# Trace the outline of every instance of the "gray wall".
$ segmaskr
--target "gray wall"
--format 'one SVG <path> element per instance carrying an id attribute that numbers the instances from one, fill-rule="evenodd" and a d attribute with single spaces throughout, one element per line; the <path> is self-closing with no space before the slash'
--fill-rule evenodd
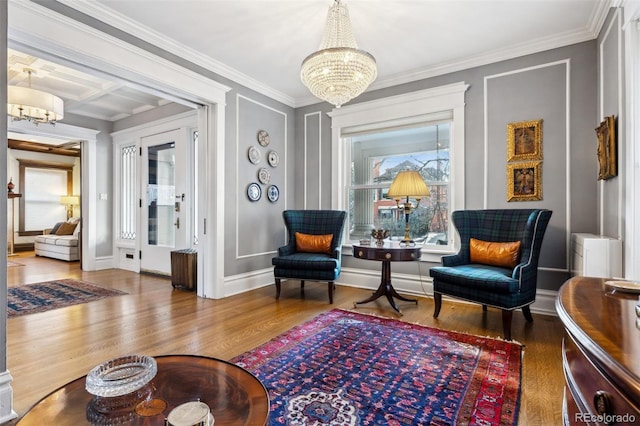
<path id="1" fill-rule="evenodd" d="M 539 289 L 557 290 L 568 277 L 568 245 L 570 232 L 597 232 L 596 197 L 596 141 L 594 132 L 596 112 L 596 42 L 591 41 L 549 51 L 367 93 L 359 97 L 352 104 L 462 81 L 471 85 L 466 94 L 465 122 L 465 201 L 467 209 L 498 208 L 546 208 L 554 211 L 544 242 L 540 262 Z M 542 201 L 506 202 L 506 127 L 509 122 L 543 119 Z M 331 124 L 325 113 L 330 109 L 327 104 L 318 104 L 296 110 L 296 139 L 311 151 L 331 146 Z M 319 169 L 314 158 L 307 160 L 306 173 L 318 173 L 328 178 L 333 172 L 328 152 Z M 351 258 L 349 251 L 342 261 L 345 267 L 377 269 L 380 265 Z M 307 179 L 307 185 L 295 190 L 304 199 L 314 199 L 318 196 L 312 179 Z M 320 113 L 322 123 L 320 132 L 313 126 L 304 126 L 316 111 Z M 396 265 L 393 271 L 416 274 L 415 265 Z M 322 208 L 330 208 L 329 196 L 322 199 Z M 431 263 L 422 268 L 422 274 L 428 275 L 427 271 Z M 304 171 L 302 165 L 297 172 L 299 177 Z M 484 163 L 485 154 L 488 159 L 488 168 Z M 486 174 L 488 186 L 483 186 Z M 485 126 L 488 137 L 485 145 Z M 310 146 L 319 143 L 321 148 Z"/>
<path id="2" fill-rule="evenodd" d="M 98 194 L 103 193 L 107 194 L 107 200 L 93 200 L 96 211 L 96 223 L 100 225 L 96 227 L 96 257 L 110 257 L 112 254 L 113 232 L 113 209 L 112 205 L 113 195 L 113 180 L 112 139 L 110 135 L 113 127 L 112 123 L 107 121 L 70 114 L 66 114 L 64 118 L 61 122 L 72 125 L 100 131 L 96 136 L 96 146 L 97 158 L 95 174 L 97 178 L 96 189 Z M 86 168 L 90 165 L 82 164 L 81 168 Z"/>
<path id="3" fill-rule="evenodd" d="M 293 170 L 296 147 L 293 141 L 294 128 L 293 109 L 250 91 L 234 89 L 227 96 L 227 113 L 225 162 L 226 166 L 225 181 L 225 277 L 271 267 L 271 260 L 277 248 L 285 243 L 285 235 L 283 227 L 282 212 L 294 203 L 295 174 Z M 257 201 L 250 201 L 247 195 L 247 186 L 251 183 L 256 183 L 262 188 L 262 197 Z M 270 185 L 276 185 L 280 192 L 280 198 L 273 203 L 268 199 L 267 191 Z M 258 143 L 257 134 L 259 130 L 266 130 L 270 137 L 270 143 L 263 147 Z M 248 158 L 249 147 L 255 147 L 262 156 L 257 164 L 251 163 Z M 270 183 L 262 184 L 258 179 L 258 171 L 264 167 L 270 174 Z M 274 150 L 279 155 L 279 164 L 275 167 L 269 166 L 268 153 Z"/>
<path id="4" fill-rule="evenodd" d="M 612 9 L 609 14 L 597 41 L 597 63 L 596 67 L 598 74 L 597 107 L 594 128 L 606 117 L 612 115 L 616 116 L 616 124 L 618 147 L 618 176 L 607 180 L 600 181 L 597 187 L 598 201 L 598 228 L 603 235 L 620 238 L 624 238 L 624 177 L 626 172 L 625 161 L 627 148 L 625 143 L 626 139 L 624 120 L 625 115 L 624 110 L 625 101 L 624 96 L 624 81 L 621 74 L 624 69 L 624 37 L 621 36 L 622 14 L 620 9 Z"/>

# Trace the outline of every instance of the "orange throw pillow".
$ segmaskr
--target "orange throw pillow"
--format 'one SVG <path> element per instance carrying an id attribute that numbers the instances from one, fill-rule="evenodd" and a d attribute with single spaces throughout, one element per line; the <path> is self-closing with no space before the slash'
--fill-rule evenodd
<path id="1" fill-rule="evenodd" d="M 312 235 L 295 232 L 296 246 L 296 250 L 300 252 L 319 253 L 326 253 L 331 254 L 331 245 L 333 237 L 333 234 L 319 235 Z"/>
<path id="2" fill-rule="evenodd" d="M 496 266 L 508 268 L 514 268 L 518 263 L 519 260 L 521 241 L 500 243 L 496 242 L 488 242 L 471 238 L 470 241 L 470 253 L 471 263 L 476 263 Z"/>

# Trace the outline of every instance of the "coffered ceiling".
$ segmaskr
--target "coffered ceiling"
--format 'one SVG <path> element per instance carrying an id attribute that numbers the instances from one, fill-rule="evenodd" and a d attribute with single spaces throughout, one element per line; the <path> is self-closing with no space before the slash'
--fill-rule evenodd
<path id="1" fill-rule="evenodd" d="M 30 82 L 32 88 L 51 93 L 63 99 L 65 114 L 69 113 L 109 121 L 115 121 L 165 104 L 170 102 L 128 86 L 123 82 L 114 81 L 64 66 L 12 49 L 8 49 L 7 65 L 8 69 L 8 85 L 29 87 L 29 74 L 25 70 L 32 70 Z"/>

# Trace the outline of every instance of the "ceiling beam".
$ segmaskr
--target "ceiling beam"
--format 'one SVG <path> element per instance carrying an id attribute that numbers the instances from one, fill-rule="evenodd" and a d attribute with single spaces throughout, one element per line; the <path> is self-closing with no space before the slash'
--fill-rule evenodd
<path id="1" fill-rule="evenodd" d="M 14 149 L 42 153 L 54 154 L 75 157 L 80 157 L 80 149 L 76 148 L 68 147 L 66 143 L 60 146 L 56 146 L 26 141 L 12 139 L 8 139 L 8 149 Z"/>

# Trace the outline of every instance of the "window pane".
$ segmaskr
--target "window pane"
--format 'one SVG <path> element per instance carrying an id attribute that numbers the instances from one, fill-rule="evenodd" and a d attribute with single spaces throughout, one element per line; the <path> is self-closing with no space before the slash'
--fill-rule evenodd
<path id="1" fill-rule="evenodd" d="M 148 229 L 148 244 L 162 246 L 173 247 L 175 242 L 175 158 L 175 144 L 172 142 L 148 147 L 148 185 L 147 189 Z"/>
<path id="2" fill-rule="evenodd" d="M 448 207 L 448 199 L 450 172 L 449 144 L 450 122 L 420 126 L 416 128 L 404 129 L 354 136 L 348 139 L 351 145 L 351 184 L 349 190 L 350 240 L 355 241 L 369 236 L 372 228 L 390 229 L 392 238 L 400 239 L 404 238 L 406 219 L 402 207 L 407 200 L 400 200 L 400 210 L 395 200 L 386 198 L 386 194 L 397 173 L 404 170 L 415 170 L 419 172 L 429 187 L 430 196 L 419 201 L 408 200 L 415 208 L 408 218 L 410 236 L 416 242 L 426 244 L 448 244 Z"/>
<path id="3" fill-rule="evenodd" d="M 193 245 L 198 245 L 198 194 L 199 189 L 198 182 L 199 184 L 198 177 L 199 176 L 198 163 L 199 135 L 198 130 L 194 130 L 192 134 L 193 140 L 193 176 L 195 177 L 193 180 L 193 190 L 192 194 L 193 204 L 192 212 L 193 216 L 192 218 L 193 228 Z"/>
<path id="4" fill-rule="evenodd" d="M 52 169 L 25 167 L 25 178 L 24 201 L 25 205 L 24 214 L 24 225 L 25 231 L 30 231 L 41 230 L 53 227 L 55 223 L 66 220 L 66 207 L 60 203 L 60 197 L 67 194 L 67 171 L 58 169 Z"/>
<path id="5" fill-rule="evenodd" d="M 137 150 L 135 145 L 130 145 L 121 147 L 121 155 L 120 168 L 121 172 L 120 201 L 121 206 L 120 211 L 120 238 L 126 240 L 135 240 L 136 236 L 136 191 L 137 179 L 136 172 Z"/>

